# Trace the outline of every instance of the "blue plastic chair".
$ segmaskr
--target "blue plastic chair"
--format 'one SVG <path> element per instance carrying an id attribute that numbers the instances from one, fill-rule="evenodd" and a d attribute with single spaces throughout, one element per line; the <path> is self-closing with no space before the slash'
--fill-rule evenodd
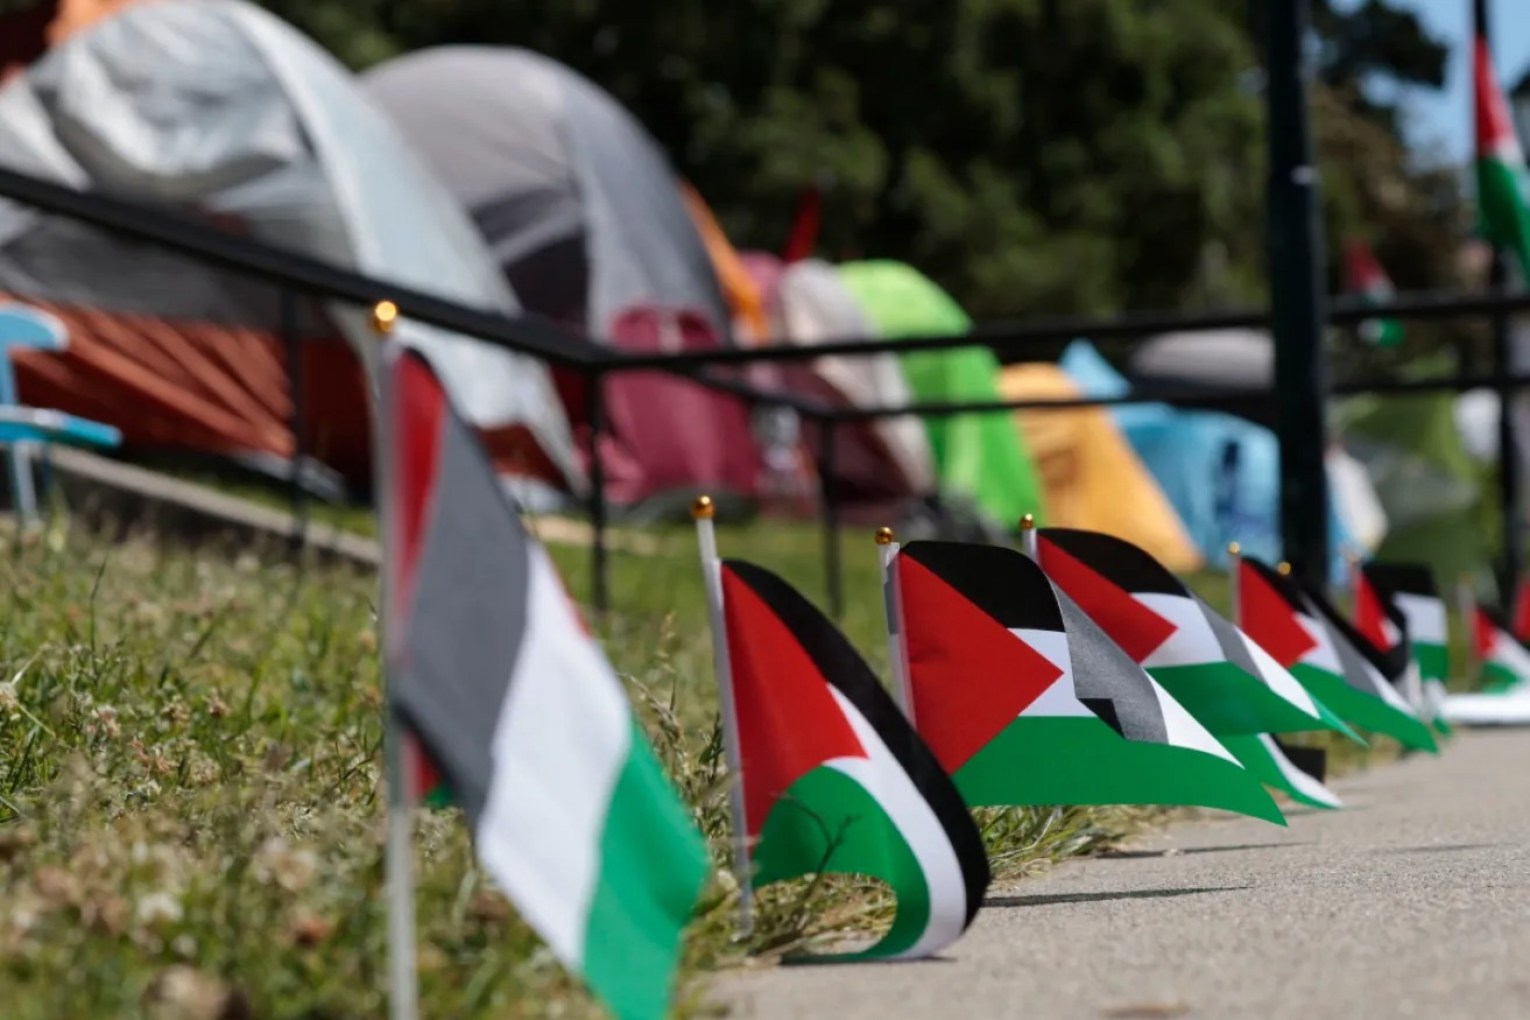
<path id="1" fill-rule="evenodd" d="M 29 408 L 19 405 L 11 351 L 18 348 L 57 351 L 67 347 L 68 335 L 65 325 L 51 314 L 20 304 L 0 303 L 0 443 L 9 446 L 11 493 L 18 517 L 26 523 L 37 519 L 37 503 L 31 468 L 32 447 L 42 445 L 46 454 L 48 444 L 58 443 L 113 449 L 121 443 L 120 432 L 111 426 L 48 409 Z"/>

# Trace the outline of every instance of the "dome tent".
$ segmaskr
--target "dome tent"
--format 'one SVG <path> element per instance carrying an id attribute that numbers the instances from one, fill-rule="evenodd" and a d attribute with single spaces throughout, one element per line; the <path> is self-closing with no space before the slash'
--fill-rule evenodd
<path id="1" fill-rule="evenodd" d="M 995 413 L 928 418 L 924 421 L 942 493 L 970 497 L 993 523 L 1007 529 L 1014 528 L 1023 514 L 1031 513 L 1043 521 L 1042 491 L 1035 467 L 1009 414 Z M 841 264 L 840 277 L 883 336 L 894 338 L 943 334 L 960 335 L 969 331 L 972 323 L 956 302 L 933 282 L 908 265 L 887 259 Z M 956 350 L 912 352 L 898 356 L 907 382 L 918 402 L 999 400 L 998 363 L 991 352 L 980 347 Z"/>
<path id="2" fill-rule="evenodd" d="M 266 12 L 236 0 L 165 0 L 127 7 L 75 34 L 0 90 L 0 161 L 19 171 L 200 216 L 266 242 L 470 305 L 514 313 L 518 306 L 474 232 L 453 201 L 414 160 L 390 127 L 358 94 L 345 70 L 306 38 Z M 18 357 L 18 381 L 23 399 L 119 425 L 127 444 L 239 455 L 290 457 L 295 445 L 287 424 L 292 395 L 277 334 L 280 307 L 271 286 L 21 206 L 0 201 L 0 291 L 46 306 L 67 322 L 73 341 L 67 353 Z M 483 432 L 500 468 L 562 485 L 580 480 L 571 435 L 547 373 L 539 364 L 496 348 L 405 319 L 395 335 L 428 353 L 460 410 Z M 355 477 L 367 473 L 370 423 L 360 362 L 374 356 L 367 310 L 337 303 L 303 307 L 304 357 L 312 452 Z"/>
<path id="3" fill-rule="evenodd" d="M 456 46 L 419 51 L 387 62 L 363 75 L 363 87 L 471 217 L 526 308 L 633 352 L 712 349 L 730 343 L 730 315 L 707 252 L 681 196 L 679 181 L 648 134 L 615 100 L 576 72 L 548 58 L 520 49 Z M 615 375 L 604 384 L 607 444 L 602 451 L 609 497 L 619 505 L 670 506 L 698 491 L 752 498 L 759 482 L 759 456 L 749 429 L 748 408 L 739 400 L 661 373 Z M 577 379 L 560 378 L 560 391 L 576 429 L 587 428 L 587 395 Z"/>

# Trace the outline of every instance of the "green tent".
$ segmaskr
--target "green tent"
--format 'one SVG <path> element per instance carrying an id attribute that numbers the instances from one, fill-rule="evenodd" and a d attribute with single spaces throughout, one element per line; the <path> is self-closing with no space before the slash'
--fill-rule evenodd
<path id="1" fill-rule="evenodd" d="M 1032 513 L 1042 521 L 1042 487 L 1034 465 L 1011 414 L 1002 413 L 925 418 L 941 491 L 965 494 L 998 523 L 1013 528 L 1024 513 Z M 883 336 L 893 338 L 967 333 L 972 322 L 948 294 L 912 267 L 889 259 L 848 263 L 839 267 L 841 278 Z M 985 348 L 915 352 L 900 355 L 901 365 L 915 399 L 921 402 L 992 401 L 1000 399 L 997 359 Z"/>
<path id="2" fill-rule="evenodd" d="M 1444 582 L 1476 569 L 1485 560 L 1486 548 L 1481 504 L 1482 488 L 1479 473 L 1462 444 L 1453 411 L 1455 395 L 1359 396 L 1339 404 L 1335 417 L 1350 452 L 1366 466 L 1388 519 L 1388 535 L 1376 553 L 1377 560 L 1417 561 L 1429 564 Z"/>

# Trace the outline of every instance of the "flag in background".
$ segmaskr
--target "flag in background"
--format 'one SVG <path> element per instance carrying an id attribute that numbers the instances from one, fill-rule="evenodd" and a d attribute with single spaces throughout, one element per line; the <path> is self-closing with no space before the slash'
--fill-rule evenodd
<path id="1" fill-rule="evenodd" d="M 1140 547 L 1111 535 L 1074 529 L 1050 528 L 1037 532 L 1038 561 L 1052 583 L 1066 592 L 1100 627 L 1214 735 L 1294 732 L 1327 729 L 1353 736 L 1352 731 L 1315 698 L 1270 655 L 1188 589 L 1176 576 Z"/>
<path id="2" fill-rule="evenodd" d="M 1443 733 L 1449 730 L 1442 709 L 1448 672 L 1448 613 L 1429 567 L 1420 564 L 1366 563 L 1360 568 L 1356 581 L 1355 627 L 1378 648 L 1389 653 L 1404 641 L 1415 668 L 1420 688 L 1414 707 Z"/>
<path id="3" fill-rule="evenodd" d="M 384 410 L 387 465 L 384 520 L 389 709 L 418 744 L 416 784 L 429 786 L 437 775 L 465 814 L 482 864 L 551 949 L 623 1020 L 656 1020 L 667 1013 L 683 933 L 709 865 L 703 841 L 659 765 L 602 650 L 583 625 L 545 550 L 526 533 L 473 433 L 454 412 L 438 379 L 420 354 L 395 348 L 387 361 Z"/>
<path id="4" fill-rule="evenodd" d="M 1476 658 L 1481 668 L 1482 687 L 1485 693 L 1507 693 L 1513 691 L 1530 690 L 1530 650 L 1511 633 L 1496 610 L 1476 603 L 1473 607 L 1472 633 Z"/>
<path id="5" fill-rule="evenodd" d="M 865 875 L 884 880 L 897 895 L 897 912 L 890 930 L 875 945 L 841 959 L 918 958 L 941 952 L 967 929 L 979 908 L 990 877 L 981 835 L 954 785 L 859 654 L 832 622 L 780 577 L 752 564 L 727 559 L 717 564 L 727 665 L 718 682 L 730 685 L 737 734 L 743 818 L 734 820 L 750 836 L 755 885 L 819 872 Z"/>
<path id="6" fill-rule="evenodd" d="M 1346 243 L 1344 251 L 1344 286 L 1347 293 L 1358 295 L 1375 304 L 1388 304 L 1396 297 L 1393 284 L 1368 244 L 1360 239 L 1352 239 Z M 1366 319 L 1359 327 L 1360 337 L 1372 345 L 1387 348 L 1396 347 L 1404 339 L 1405 329 L 1401 321 L 1391 318 Z"/>
<path id="7" fill-rule="evenodd" d="M 1530 280 L 1530 208 L 1527 204 L 1527 179 L 1525 158 L 1516 134 L 1505 97 L 1497 81 L 1486 39 L 1480 33 L 1474 41 L 1473 57 L 1477 196 L 1480 229 L 1485 237 L 1494 244 L 1512 253 L 1523 276 Z"/>
<path id="8" fill-rule="evenodd" d="M 970 805 L 1089 804 L 1171 804 L 1223 808 L 1282 823 L 1284 819 L 1266 791 L 1204 727 L 1103 632 L 1067 595 L 1055 590 L 1037 564 L 1013 549 L 972 544 L 918 541 L 898 550 L 893 569 L 912 720 Z"/>
<path id="9" fill-rule="evenodd" d="M 1393 737 L 1411 749 L 1437 750 L 1431 730 L 1394 688 L 1391 678 L 1410 666 L 1405 653 L 1388 659 L 1319 597 L 1298 587 L 1293 580 L 1252 557 L 1240 557 L 1235 581 L 1240 626 L 1330 709 L 1352 725 Z"/>

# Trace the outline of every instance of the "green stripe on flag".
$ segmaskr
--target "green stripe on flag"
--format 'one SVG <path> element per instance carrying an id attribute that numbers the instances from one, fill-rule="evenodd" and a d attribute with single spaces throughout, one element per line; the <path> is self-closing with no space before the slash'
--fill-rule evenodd
<path id="1" fill-rule="evenodd" d="M 897 909 L 892 928 L 873 947 L 858 953 L 812 957 L 815 961 L 886 957 L 908 950 L 918 942 L 930 923 L 930 891 L 921 866 L 902 833 L 877 800 L 856 779 L 830 766 L 819 766 L 799 777 L 773 806 L 762 827 L 754 858 L 757 868 L 755 883 L 760 886 L 782 879 L 821 872 L 862 875 L 886 881 L 897 897 Z"/>
<path id="2" fill-rule="evenodd" d="M 1482 689 L 1485 693 L 1507 693 L 1522 686 L 1523 682 L 1516 672 L 1504 664 L 1490 661 L 1483 665 L 1482 674 L 1483 678 Z"/>
<path id="3" fill-rule="evenodd" d="M 630 748 L 610 800 L 600 844 L 600 874 L 584 928 L 583 967 L 585 979 L 621 1020 L 657 1020 L 667 1015 L 685 927 L 709 866 L 706 850 L 689 815 L 671 787 L 640 728 L 634 723 Z"/>
<path id="4" fill-rule="evenodd" d="M 1172 745 L 1128 740 L 1095 716 L 1022 716 L 1009 725 L 952 776 L 970 806 L 1121 804 L 1179 805 L 1226 809 L 1285 825 L 1283 815 L 1257 780 L 1235 762 L 1202 752 Z"/>
<path id="5" fill-rule="evenodd" d="M 1295 801 L 1305 805 L 1326 810 L 1333 810 L 1336 805 L 1310 796 L 1292 781 L 1285 773 L 1258 736 L 1231 736 L 1223 739 L 1224 744 L 1250 772 L 1267 785 L 1279 790 Z"/>
<path id="6" fill-rule="evenodd" d="M 1326 704 L 1331 710 L 1353 726 L 1392 737 L 1408 748 L 1437 752 L 1438 746 L 1428 726 L 1416 717 L 1390 705 L 1380 698 L 1351 687 L 1342 677 L 1299 661 L 1290 671 L 1313 696 Z"/>
<path id="7" fill-rule="evenodd" d="M 1302 732 L 1329 728 L 1358 740 L 1348 726 L 1317 702 L 1321 722 L 1230 661 L 1185 666 L 1153 667 L 1147 671 L 1213 735 Z"/>
<path id="8" fill-rule="evenodd" d="M 1525 274 L 1530 277 L 1530 210 L 1526 206 L 1522 184 L 1524 167 L 1511 165 L 1500 158 L 1487 156 L 1478 159 L 1476 166 L 1478 190 L 1479 218 L 1483 234 L 1495 244 L 1512 250 Z"/>

